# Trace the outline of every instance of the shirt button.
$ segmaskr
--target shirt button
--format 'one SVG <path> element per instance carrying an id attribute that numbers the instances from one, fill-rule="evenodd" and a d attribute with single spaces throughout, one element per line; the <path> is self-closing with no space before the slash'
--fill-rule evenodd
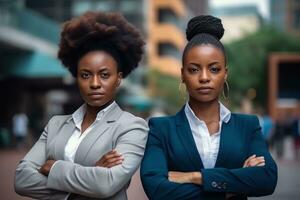
<path id="1" fill-rule="evenodd" d="M 214 180 L 211 184 L 212 187 L 215 188 L 217 187 L 217 184 Z"/>

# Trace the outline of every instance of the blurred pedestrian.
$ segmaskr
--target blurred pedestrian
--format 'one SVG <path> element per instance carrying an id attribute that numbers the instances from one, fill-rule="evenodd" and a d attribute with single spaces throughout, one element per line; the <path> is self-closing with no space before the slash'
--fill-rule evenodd
<path id="1" fill-rule="evenodd" d="M 28 134 L 28 122 L 29 122 L 28 118 L 26 114 L 22 112 L 18 112 L 13 116 L 12 123 L 12 128 L 15 139 L 15 146 L 17 149 L 24 148 L 26 145 L 26 138 Z"/>
<path id="2" fill-rule="evenodd" d="M 296 115 L 292 123 L 292 130 L 294 142 L 294 147 L 295 157 L 296 159 L 300 159 L 300 117 L 299 119 Z"/>

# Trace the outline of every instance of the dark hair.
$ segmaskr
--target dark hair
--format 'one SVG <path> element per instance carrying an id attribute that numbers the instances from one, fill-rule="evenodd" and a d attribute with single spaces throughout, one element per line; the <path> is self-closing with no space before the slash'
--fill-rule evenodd
<path id="1" fill-rule="evenodd" d="M 224 29 L 220 19 L 212 16 L 210 15 L 202 15 L 194 17 L 188 22 L 188 24 L 186 30 L 186 37 L 188 41 L 188 42 L 184 49 L 183 54 L 182 61 L 183 63 L 186 53 L 193 47 L 199 45 L 206 44 L 210 44 L 221 50 L 223 52 L 225 59 L 225 64 L 226 62 L 226 57 L 225 50 L 223 45 L 220 41 L 224 33 Z"/>
<path id="2" fill-rule="evenodd" d="M 64 24 L 61 34 L 61 38 L 59 46 L 58 57 L 75 78 L 77 74 L 77 66 L 81 57 L 87 53 L 94 50 L 103 50 L 109 53 L 118 63 L 118 71 L 122 71 L 124 79 L 133 69 L 137 67 L 143 53 L 144 42 L 139 31 L 124 18 L 121 14 L 117 13 L 91 12 L 87 12 L 78 18 L 74 18 Z"/>

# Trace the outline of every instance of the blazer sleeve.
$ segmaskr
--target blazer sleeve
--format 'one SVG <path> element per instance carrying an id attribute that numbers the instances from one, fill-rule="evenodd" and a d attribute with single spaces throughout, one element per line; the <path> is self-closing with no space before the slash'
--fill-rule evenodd
<path id="1" fill-rule="evenodd" d="M 140 173 L 141 173 L 141 179 L 143 187 L 149 199 L 161 200 L 170 199 L 179 199 L 183 200 L 194 199 L 202 200 L 202 187 L 192 184 L 180 184 L 168 181 L 168 171 L 167 160 L 164 147 L 162 138 L 159 129 L 155 127 L 155 120 L 150 119 L 149 124 L 150 129 L 147 143 L 144 157 L 142 161 Z"/>
<path id="2" fill-rule="evenodd" d="M 95 166 L 95 167 L 84 166 L 74 163 L 61 160 L 55 162 L 55 164 L 51 169 L 48 177 L 47 186 L 53 189 L 65 191 L 91 197 L 106 198 L 112 196 L 125 186 L 129 181 L 139 166 L 144 153 L 145 145 L 147 140 L 148 130 L 146 122 L 140 118 L 134 117 L 134 119 L 127 119 L 126 123 L 120 126 L 116 146 L 116 150 L 124 156 L 124 160 L 122 164 L 109 168 Z"/>
<path id="3" fill-rule="evenodd" d="M 26 155 L 24 159 L 21 160 L 16 169 L 15 174 L 14 185 L 16 193 L 21 195 L 26 196 L 37 199 L 64 199 L 67 195 L 67 193 L 60 191 L 47 188 L 47 177 L 42 174 L 38 171 L 41 166 L 45 163 L 46 159 L 46 149 L 48 130 L 48 125 L 47 125 L 44 130 L 39 139 L 31 149 Z M 52 121 L 50 120 L 48 124 Z"/>
<path id="4" fill-rule="evenodd" d="M 249 152 L 248 156 L 255 154 L 258 156 L 264 156 L 265 160 L 265 166 L 252 167 L 233 169 L 220 168 L 204 169 L 202 171 L 203 183 L 203 187 L 204 191 L 213 192 L 227 192 L 247 195 L 248 196 L 258 196 L 269 195 L 273 193 L 275 189 L 277 182 L 277 166 L 270 154 L 267 146 L 263 138 L 260 126 L 257 117 L 253 117 L 249 119 L 249 122 L 254 128 L 249 138 Z"/>

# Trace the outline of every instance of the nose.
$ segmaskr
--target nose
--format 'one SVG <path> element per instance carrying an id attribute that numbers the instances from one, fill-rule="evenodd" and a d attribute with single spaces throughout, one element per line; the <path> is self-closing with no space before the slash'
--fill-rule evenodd
<path id="1" fill-rule="evenodd" d="M 99 76 L 95 75 L 91 80 L 90 86 L 92 89 L 96 89 L 101 88 L 101 82 Z"/>
<path id="2" fill-rule="evenodd" d="M 210 82 L 210 78 L 209 73 L 207 70 L 204 70 L 200 73 L 199 78 L 200 83 L 206 83 Z"/>

